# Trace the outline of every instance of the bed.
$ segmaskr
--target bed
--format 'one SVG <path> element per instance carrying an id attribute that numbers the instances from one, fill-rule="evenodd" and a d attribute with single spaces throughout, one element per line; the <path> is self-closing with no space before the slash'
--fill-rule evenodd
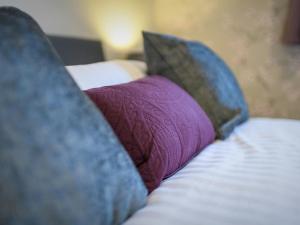
<path id="1" fill-rule="evenodd" d="M 172 176 L 164 180 L 161 185 L 148 196 L 147 205 L 138 211 L 127 220 L 123 225 L 159 225 L 172 224 L 211 225 L 260 224 L 264 225 L 273 224 L 300 224 L 300 209 L 299 205 L 300 197 L 300 147 L 298 143 L 300 130 L 300 121 L 287 119 L 265 118 L 257 118 L 253 117 L 233 130 L 235 131 L 225 140 L 217 140 L 206 148 L 182 169 Z M 125 83 L 146 76 L 146 66 L 144 62 L 127 60 L 102 62 L 102 66 L 109 63 L 113 68 L 105 68 L 106 72 L 97 71 L 103 76 L 115 77 L 107 71 L 113 71 L 116 66 L 121 74 L 129 74 L 128 79 L 106 80 L 103 85 L 107 85 L 119 83 Z M 93 84 L 84 87 L 80 84 L 85 82 L 84 72 L 80 66 L 67 67 L 82 89 L 92 88 Z"/>
<path id="2" fill-rule="evenodd" d="M 148 196 L 147 205 L 138 211 L 127 220 L 123 225 L 164 225 L 169 224 L 212 225 L 259 224 L 263 225 L 274 224 L 300 224 L 300 209 L 299 205 L 300 197 L 300 147 L 298 143 L 300 131 L 300 121 L 287 119 L 265 118 L 252 118 L 236 128 L 227 140 L 217 140 L 206 148 L 182 169 L 172 176 L 164 180 L 161 185 Z M 117 60 L 98 64 L 97 76 L 110 77 L 108 80 L 102 81 L 95 86 L 102 86 L 128 82 L 146 76 L 146 66 L 144 62 L 128 60 Z M 67 67 L 70 72 L 83 90 L 93 87 L 95 82 L 85 83 L 88 78 L 83 74 L 93 74 L 92 64 L 88 65 Z M 116 77 L 111 72 L 121 75 Z M 121 76 L 126 74 L 126 78 Z"/>

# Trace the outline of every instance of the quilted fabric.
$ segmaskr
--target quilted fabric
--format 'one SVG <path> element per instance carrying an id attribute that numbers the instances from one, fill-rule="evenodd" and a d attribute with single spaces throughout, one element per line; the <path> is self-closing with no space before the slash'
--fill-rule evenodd
<path id="1" fill-rule="evenodd" d="M 11 225 L 75 225 L 90 224 L 97 225 L 120 224 L 137 209 L 145 204 L 147 191 L 134 165 L 103 116 L 90 100 L 79 89 L 75 84 L 56 55 L 40 28 L 29 16 L 14 8 L 0 8 L 0 138 L 0 224 Z"/>
<path id="2" fill-rule="evenodd" d="M 149 74 L 159 74 L 168 78 L 183 88 L 192 95 L 205 111 L 212 121 L 217 133 L 218 138 L 225 139 L 237 125 L 247 120 L 248 116 L 248 108 L 243 96 L 243 94 L 233 74 L 226 64 L 209 48 L 198 42 L 190 41 L 186 41 L 173 36 L 144 32 L 144 47 L 146 60 Z"/>
<path id="3" fill-rule="evenodd" d="M 205 113 L 197 103 L 182 89 L 172 82 L 165 78 L 157 76 L 152 76 L 125 84 L 87 90 L 87 93 L 96 104 L 102 111 L 108 120 L 133 160 L 139 171 L 149 191 L 150 192 L 158 186 L 163 179 L 170 176 L 182 167 L 205 147 L 214 140 L 215 135 L 213 127 L 211 122 Z"/>

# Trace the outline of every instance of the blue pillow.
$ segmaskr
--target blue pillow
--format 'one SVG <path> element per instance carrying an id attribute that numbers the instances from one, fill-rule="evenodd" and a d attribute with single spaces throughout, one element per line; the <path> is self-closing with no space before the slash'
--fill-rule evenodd
<path id="1" fill-rule="evenodd" d="M 13 225 L 21 224 L 32 225 L 80 225 L 84 224 L 95 225 L 120 224 L 130 215 L 145 204 L 147 191 L 139 175 L 130 159 L 101 113 L 80 90 L 71 78 L 59 59 L 42 31 L 34 20 L 24 13 L 14 8 L 0 8 L 0 139 L 0 224 Z"/>
<path id="2" fill-rule="evenodd" d="M 186 90 L 197 101 L 207 114 L 213 123 L 217 133 L 217 138 L 225 139 L 233 131 L 234 127 L 247 120 L 248 116 L 248 108 L 241 90 L 232 72 L 220 57 L 207 47 L 198 42 L 192 41 L 188 41 L 172 36 L 147 32 L 143 32 L 145 57 L 149 74 L 158 74 L 168 78 Z"/>

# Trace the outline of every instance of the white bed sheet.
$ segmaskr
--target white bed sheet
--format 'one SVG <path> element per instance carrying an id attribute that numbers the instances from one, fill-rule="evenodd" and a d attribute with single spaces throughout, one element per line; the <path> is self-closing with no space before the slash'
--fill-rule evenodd
<path id="1" fill-rule="evenodd" d="M 144 62 L 132 60 L 113 60 L 109 61 L 101 62 L 96 63 L 81 65 L 66 66 L 66 68 L 81 90 L 84 90 L 106 86 L 115 85 L 125 83 L 142 78 L 146 76 L 146 65 Z"/>
<path id="2" fill-rule="evenodd" d="M 252 118 L 247 122 L 235 129 L 234 133 L 225 141 L 217 141 L 208 147 L 190 162 L 187 166 L 165 181 L 149 196 L 147 206 L 137 212 L 125 222 L 125 225 L 219 225 L 227 224 L 232 225 L 274 225 L 278 224 L 283 225 L 291 224 L 300 225 L 300 121 L 280 119 Z"/>

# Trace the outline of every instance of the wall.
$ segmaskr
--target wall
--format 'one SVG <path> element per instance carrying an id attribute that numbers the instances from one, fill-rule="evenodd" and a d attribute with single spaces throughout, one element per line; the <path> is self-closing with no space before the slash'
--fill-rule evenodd
<path id="1" fill-rule="evenodd" d="M 152 11 L 152 0 L 75 0 L 0 0 L 0 6 L 15 6 L 28 13 L 35 18 L 46 33 L 86 38 L 98 39 L 102 41 L 105 53 L 107 59 L 125 57 L 127 49 L 135 49 L 135 51 L 142 51 L 142 39 L 140 33 L 141 30 L 150 28 L 151 24 L 150 18 Z M 129 41 L 120 46 L 122 38 Z"/>
<path id="2" fill-rule="evenodd" d="M 97 32 L 89 26 L 87 18 L 87 9 L 81 6 L 84 1 L 80 0 L 0 0 L 0 6 L 15 6 L 28 13 L 36 19 L 45 32 L 52 34 L 56 34 L 63 35 L 79 37 L 92 38 L 98 38 Z"/>
<path id="3" fill-rule="evenodd" d="M 178 35 L 189 39 L 193 39 L 202 41 L 215 50 L 221 55 L 234 71 L 243 89 L 250 107 L 250 111 L 253 116 L 263 116 L 297 118 L 300 119 L 300 48 L 284 46 L 280 41 L 288 7 L 288 0 L 212 0 L 208 1 L 204 0 L 155 0 L 154 15 L 157 31 Z"/>

